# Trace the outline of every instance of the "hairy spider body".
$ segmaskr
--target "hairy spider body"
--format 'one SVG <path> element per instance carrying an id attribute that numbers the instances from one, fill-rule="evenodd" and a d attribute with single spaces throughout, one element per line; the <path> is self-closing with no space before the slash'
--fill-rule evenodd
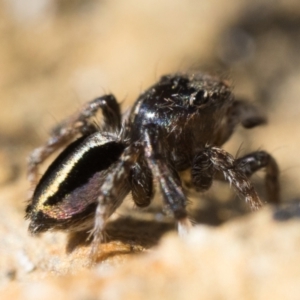
<path id="1" fill-rule="evenodd" d="M 235 100 L 227 82 L 205 74 L 176 74 L 164 76 L 157 83 L 140 95 L 128 115 L 122 119 L 118 103 L 111 94 L 96 99 L 86 104 L 81 111 L 57 126 L 45 146 L 36 149 L 29 158 L 29 178 L 32 183 L 37 182 L 37 166 L 57 149 L 77 136 L 83 136 L 70 144 L 56 159 L 42 177 L 37 185 L 30 203 L 27 207 L 26 215 L 30 220 L 29 231 L 35 234 L 51 229 L 67 229 L 73 231 L 89 230 L 93 227 L 94 244 L 99 243 L 107 220 L 122 202 L 130 191 L 136 206 L 144 207 L 150 204 L 154 194 L 153 179 L 157 181 L 163 196 L 164 202 L 178 222 L 180 234 L 186 232 L 190 225 L 186 211 L 187 200 L 182 185 L 181 172 L 188 170 L 192 181 L 187 184 L 198 190 L 205 191 L 210 187 L 214 178 L 220 178 L 220 174 L 232 184 L 239 196 L 245 198 L 252 210 L 258 209 L 262 204 L 248 177 L 261 168 L 266 168 L 266 185 L 269 201 L 275 203 L 279 201 L 278 167 L 273 157 L 263 151 L 254 152 L 237 160 L 220 148 L 232 134 L 236 126 L 240 123 L 247 129 L 264 123 L 265 119 L 256 107 L 247 102 Z M 103 112 L 104 123 L 101 130 L 90 120 L 100 108 Z"/>

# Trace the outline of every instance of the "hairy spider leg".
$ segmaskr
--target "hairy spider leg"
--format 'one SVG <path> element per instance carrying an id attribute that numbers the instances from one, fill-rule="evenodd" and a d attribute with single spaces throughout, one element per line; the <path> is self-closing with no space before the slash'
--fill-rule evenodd
<path id="1" fill-rule="evenodd" d="M 139 157 L 141 158 L 131 167 L 130 174 L 130 179 L 132 197 L 135 204 L 139 207 L 144 207 L 148 206 L 153 198 L 154 194 L 153 185 L 153 177 L 150 169 L 147 163 L 143 157 Z"/>
<path id="2" fill-rule="evenodd" d="M 62 146 L 72 140 L 77 134 L 81 134 L 82 136 L 86 136 L 98 130 L 95 125 L 91 120 L 91 119 L 97 112 L 100 108 L 102 110 L 103 116 L 106 126 L 114 130 L 119 130 L 121 125 L 121 114 L 119 105 L 113 95 L 105 95 L 95 99 L 83 105 L 80 111 L 70 116 L 70 117 L 59 124 L 53 129 L 49 138 L 44 145 L 35 149 L 28 158 L 28 170 L 27 168 L 28 179 L 32 186 L 36 185 L 38 178 L 38 165 L 44 161 L 48 157 Z"/>
<path id="3" fill-rule="evenodd" d="M 158 181 L 163 197 L 164 201 L 168 208 L 172 211 L 174 216 L 178 223 L 178 232 L 180 236 L 185 236 L 192 225 L 188 217 L 186 209 L 187 201 L 186 197 L 183 191 L 179 177 L 175 170 L 175 168 L 171 167 L 171 164 L 166 162 L 163 148 L 160 142 L 160 129 L 151 123 L 150 125 L 145 126 L 145 130 L 144 134 L 145 138 L 145 156 L 148 164 L 154 176 Z"/>
<path id="4" fill-rule="evenodd" d="M 250 177 L 254 173 L 260 169 L 265 168 L 266 172 L 265 179 L 265 184 L 267 193 L 268 203 L 279 204 L 280 200 L 280 194 L 279 173 L 279 169 L 277 164 L 274 158 L 268 153 L 264 151 L 256 151 L 238 159 L 236 161 L 237 168 L 241 171 L 247 176 Z"/>
<path id="5" fill-rule="evenodd" d="M 210 188 L 212 184 L 215 172 L 215 169 L 213 163 L 211 162 L 211 158 L 208 152 L 207 151 L 204 151 L 200 152 L 194 157 L 192 165 L 191 172 L 192 183 L 195 189 L 198 191 L 204 192 Z"/>
<path id="6" fill-rule="evenodd" d="M 130 186 L 128 178 L 130 171 L 130 167 L 135 163 L 136 157 L 132 152 L 132 147 L 127 147 L 121 156 L 113 169 L 108 173 L 106 178 L 99 191 L 99 195 L 97 199 L 97 206 L 96 210 L 95 215 L 94 227 L 89 236 L 93 236 L 93 243 L 91 255 L 94 258 L 97 251 L 98 246 L 103 240 L 103 235 L 106 223 L 108 219 L 116 209 L 120 206 L 127 195 L 130 191 Z"/>
<path id="7" fill-rule="evenodd" d="M 250 206 L 251 210 L 255 211 L 259 209 L 263 205 L 253 186 L 246 175 L 241 169 L 238 165 L 236 160 L 228 153 L 222 149 L 217 147 L 207 147 L 206 150 L 215 169 L 222 172 L 225 178 L 233 187 L 237 193 L 240 197 L 245 199 L 247 204 Z"/>

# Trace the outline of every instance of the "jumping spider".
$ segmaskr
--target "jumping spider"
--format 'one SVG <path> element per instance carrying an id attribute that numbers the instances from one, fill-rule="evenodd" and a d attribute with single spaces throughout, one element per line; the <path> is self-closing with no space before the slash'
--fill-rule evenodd
<path id="1" fill-rule="evenodd" d="M 100 242 L 107 220 L 120 205 L 130 191 L 134 202 L 139 207 L 149 206 L 153 197 L 153 180 L 157 181 L 163 196 L 164 203 L 173 214 L 178 224 L 179 234 L 183 234 L 191 227 L 186 210 L 187 199 L 183 189 L 180 174 L 189 169 L 191 180 L 190 185 L 201 191 L 209 189 L 214 178 L 222 178 L 228 180 L 240 197 L 244 198 L 253 211 L 261 207 L 262 203 L 248 178 L 261 167 L 266 169 L 266 185 L 268 200 L 273 203 L 279 202 L 278 166 L 272 156 L 264 151 L 257 151 L 240 158 L 236 159 L 220 148 L 229 138 L 239 123 L 246 128 L 251 128 L 266 122 L 256 107 L 245 101 L 234 100 L 229 84 L 217 77 L 198 73 L 196 74 L 176 74 L 164 76 L 157 83 L 141 94 L 128 114 L 122 118 L 119 105 L 113 95 L 105 95 L 85 104 L 80 112 L 73 115 L 56 127 L 45 145 L 34 150 L 29 158 L 29 178 L 32 183 L 37 183 L 37 168 L 48 156 L 66 143 L 70 143 L 54 161 L 42 177 L 36 187 L 31 201 L 26 210 L 26 217 L 30 220 L 29 231 L 34 234 L 53 229 L 63 229 L 75 232 L 92 230 L 94 241 L 94 247 Z M 92 120 L 99 109 L 102 113 L 104 122 L 100 128 Z"/>

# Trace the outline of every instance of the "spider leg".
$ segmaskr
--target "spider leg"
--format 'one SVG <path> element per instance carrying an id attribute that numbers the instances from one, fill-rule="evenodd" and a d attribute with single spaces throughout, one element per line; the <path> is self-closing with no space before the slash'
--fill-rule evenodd
<path id="1" fill-rule="evenodd" d="M 264 167 L 266 171 L 265 180 L 265 184 L 267 192 L 268 201 L 271 203 L 278 204 L 280 201 L 280 186 L 278 178 L 279 176 L 279 169 L 277 164 L 275 160 L 271 155 L 264 151 L 258 151 L 249 154 L 236 160 L 237 168 L 243 172 L 246 176 L 250 177 L 254 173 L 260 169 Z"/>
<path id="2" fill-rule="evenodd" d="M 99 195 L 97 199 L 97 208 L 95 214 L 95 221 L 93 230 L 91 232 L 90 236 L 93 236 L 92 257 L 95 257 L 96 252 L 99 244 L 103 239 L 103 234 L 107 220 L 118 207 L 119 207 L 130 190 L 130 186 L 128 178 L 132 164 L 135 163 L 136 157 L 132 152 L 130 146 L 124 150 L 122 155 L 119 159 L 114 168 L 107 176 L 99 191 Z"/>
<path id="3" fill-rule="evenodd" d="M 219 146 L 223 145 L 230 137 L 234 131 L 236 126 L 241 123 L 243 127 L 249 129 L 260 125 L 266 123 L 266 119 L 258 107 L 249 102 L 241 100 L 237 100 L 233 102 L 233 103 L 228 112 L 227 116 L 224 126 L 221 126 L 220 132 L 217 135 L 216 144 Z"/>
<path id="4" fill-rule="evenodd" d="M 153 177 L 151 171 L 148 166 L 144 159 L 139 159 L 131 168 L 130 174 L 130 178 L 131 190 L 134 203 L 139 207 L 145 207 L 149 205 L 153 197 L 154 192 L 153 189 Z"/>
<path id="5" fill-rule="evenodd" d="M 62 122 L 55 127 L 46 143 L 32 152 L 28 158 L 28 170 L 27 168 L 28 178 L 32 185 L 36 184 L 38 176 L 37 166 L 41 163 L 49 156 L 63 145 L 73 139 L 78 134 L 85 136 L 97 131 L 96 127 L 91 120 L 91 119 L 97 112 L 100 108 L 102 110 L 104 121 L 106 126 L 113 130 L 120 130 L 121 118 L 119 105 L 113 95 L 106 95 L 95 99 L 85 104 L 80 111 L 72 115 L 67 119 Z"/>
<path id="6" fill-rule="evenodd" d="M 182 188 L 179 176 L 175 170 L 171 165 L 170 162 L 165 159 L 166 155 L 164 155 L 165 152 L 160 141 L 160 133 L 159 128 L 152 124 L 145 127 L 144 138 L 145 136 L 145 157 L 154 177 L 158 182 L 163 195 L 164 201 L 168 208 L 172 211 L 174 216 L 178 223 L 178 229 L 179 235 L 184 236 L 186 235 L 192 225 L 188 217 L 186 209 L 187 200 Z"/>
<path id="7" fill-rule="evenodd" d="M 201 192 L 204 191 L 208 190 L 211 186 L 213 181 L 213 178 L 215 173 L 215 169 L 213 164 L 211 161 L 209 153 L 206 152 L 208 151 L 202 151 L 195 156 L 193 160 L 191 171 L 192 181 L 193 186 L 197 189 L 196 190 Z"/>
<path id="8" fill-rule="evenodd" d="M 249 205 L 252 210 L 257 210 L 263 205 L 253 186 L 249 180 L 243 169 L 241 169 L 241 164 L 236 160 L 228 153 L 222 149 L 216 147 L 206 148 L 207 155 L 209 155 L 212 163 L 215 169 L 222 172 L 226 180 L 228 180 L 234 188 L 240 197 L 243 197 Z"/>

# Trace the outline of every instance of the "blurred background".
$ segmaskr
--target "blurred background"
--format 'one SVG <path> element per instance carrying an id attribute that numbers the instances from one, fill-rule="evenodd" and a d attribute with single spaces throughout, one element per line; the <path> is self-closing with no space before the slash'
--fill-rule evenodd
<path id="1" fill-rule="evenodd" d="M 181 71 L 200 70 L 224 76 L 231 81 L 236 95 L 257 103 L 268 116 L 269 124 L 249 131 L 239 128 L 232 140 L 223 147 L 235 156 L 240 147 L 240 155 L 260 149 L 268 150 L 276 159 L 281 169 L 282 201 L 293 201 L 300 198 L 300 190 L 298 180 L 300 176 L 299 140 L 300 132 L 300 2 L 296 0 L 229 0 L 222 2 L 215 0 L 150 0 L 139 1 L 135 0 L 26 0 L 0 0 L 0 196 L 2 201 L 16 212 L 19 224 L 23 224 L 24 198 L 29 187 L 25 179 L 26 156 L 36 147 L 42 144 L 53 126 L 80 107 L 83 103 L 107 92 L 115 94 L 125 111 L 142 91 L 157 80 L 162 74 Z M 208 197 L 230 199 L 233 195 L 229 188 L 217 184 Z M 253 177 L 260 191 L 263 172 Z M 217 222 L 230 217 L 219 214 Z M 215 223 L 211 219 L 206 223 Z"/>
<path id="2" fill-rule="evenodd" d="M 29 0 L 25 3 L 20 0 L 1 0 L 0 5 L 0 33 L 1 37 L 0 56 L 0 146 L 0 159 L 1 165 L 0 186 L 24 176 L 25 158 L 32 149 L 44 142 L 50 130 L 59 121 L 78 109 L 83 103 L 107 92 L 113 92 L 122 104 L 122 109 L 126 110 L 141 92 L 165 73 L 191 70 L 202 70 L 230 78 L 237 96 L 256 102 L 268 114 L 269 125 L 249 131 L 237 129 L 238 133 L 226 147 L 234 156 L 241 143 L 243 152 L 260 149 L 264 149 L 276 156 L 282 172 L 283 198 L 288 201 L 299 196 L 297 181 L 300 174 L 300 160 L 298 155 L 299 133 L 300 56 L 300 5 L 298 0 L 278 1 L 267 0 L 259 1 L 245 1 L 229 0 L 222 5 L 216 0 L 204 1 L 154 0 L 150 1 L 50 0 Z"/>

